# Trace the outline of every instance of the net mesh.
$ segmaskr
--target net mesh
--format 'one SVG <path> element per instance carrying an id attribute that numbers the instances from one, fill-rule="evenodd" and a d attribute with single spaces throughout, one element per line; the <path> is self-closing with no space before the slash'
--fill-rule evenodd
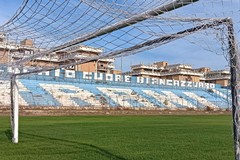
<path id="1" fill-rule="evenodd" d="M 210 23 L 217 19 L 228 17 L 236 18 L 239 13 L 239 1 L 207 1 L 203 0 L 199 1 L 186 0 L 178 1 L 163 0 L 145 1 L 146 0 L 134 1 L 127 0 L 121 1 L 103 1 L 85 0 L 35 1 L 25 0 L 22 5 L 13 17 L 5 24 L 0 27 L 0 31 L 6 35 L 8 45 L 15 44 L 16 49 L 12 51 L 16 61 L 14 62 L 7 61 L 7 65 L 16 66 L 18 67 L 32 61 L 36 58 L 47 58 L 54 62 L 57 58 L 55 52 L 65 50 L 70 47 L 79 45 L 97 48 L 101 48 L 101 57 L 133 47 L 140 44 L 182 31 L 193 27 Z M 192 33 L 186 34 L 181 38 L 186 41 L 201 47 L 206 50 L 219 54 L 224 54 L 227 59 L 227 45 L 228 45 L 224 29 L 225 25 L 220 26 L 216 26 L 212 29 L 208 29 L 204 28 L 193 35 Z M 30 52 L 22 52 L 19 43 L 25 39 L 29 39 L 33 40 L 33 46 L 28 48 Z M 34 71 L 41 69 L 45 70 L 54 65 L 49 63 L 47 64 L 35 65 Z M 159 47 L 159 45 L 147 45 L 142 48 L 142 50 Z M 239 33 L 238 19 L 234 20 L 236 33 Z M 87 57 L 85 60 L 80 59 L 74 60 L 73 64 L 86 62 Z M 126 56 L 130 54 L 134 54 L 134 52 L 126 52 L 118 55 L 117 57 Z M 214 41 L 209 42 L 207 37 L 211 37 Z M 74 57 L 75 52 L 70 55 L 65 55 Z M 135 53 L 140 52 L 141 48 L 135 51 Z M 72 64 L 68 63 L 69 67 Z M 64 65 L 59 67 L 61 69 Z M 110 57 L 115 58 L 115 56 Z"/>
<path id="2" fill-rule="evenodd" d="M 74 65 L 80 64 L 101 58 L 117 58 L 131 55 L 155 48 L 166 44 L 176 40 L 182 43 L 190 43 L 205 50 L 218 54 L 224 55 L 228 62 L 232 72 L 232 91 L 234 112 L 234 123 L 238 124 L 238 113 L 239 105 L 237 96 L 239 88 L 239 65 L 238 48 L 240 43 L 236 40 L 240 38 L 240 0 L 221 0 L 217 1 L 213 0 L 154 0 L 150 1 L 146 0 L 50 0 L 24 0 L 21 6 L 12 18 L 6 23 L 0 26 L 0 39 L 7 39 L 0 42 L 1 47 L 11 48 L 11 55 L 8 55 L 9 50 L 5 50 L 1 55 L 0 59 L 6 59 L 0 64 L 3 71 L 7 67 L 19 68 L 28 66 L 25 64 L 33 64 L 26 70 L 22 70 L 19 75 L 34 73 L 55 69 L 64 68 Z M 79 47 L 92 52 L 100 53 L 97 57 L 77 57 L 74 47 L 79 48 Z M 2 78 L 8 78 L 12 76 L 4 72 L 0 72 Z M 35 60 L 43 60 L 48 59 L 48 63 L 35 63 Z M 58 53 L 67 51 L 70 52 L 59 57 Z M 61 65 L 55 66 L 56 61 L 64 62 Z M 233 32 L 230 21 L 227 17 L 231 18 L 233 22 Z M 32 41 L 25 41 L 25 45 L 21 45 L 26 38 Z M 239 142 L 236 137 L 235 144 Z M 66 63 L 66 59 L 72 59 Z M 238 128 L 234 129 L 238 134 Z M 91 48 L 86 47 L 91 45 Z"/>

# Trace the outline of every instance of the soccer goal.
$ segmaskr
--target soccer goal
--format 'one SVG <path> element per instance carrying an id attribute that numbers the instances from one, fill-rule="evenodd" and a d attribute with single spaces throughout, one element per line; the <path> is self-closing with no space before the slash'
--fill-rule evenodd
<path id="1" fill-rule="evenodd" d="M 120 58 L 129 56 L 148 51 L 182 39 L 215 53 L 222 52 L 223 56 L 228 60 L 231 73 L 231 82 L 232 110 L 234 139 L 235 155 L 236 159 L 240 159 L 239 146 L 239 69 L 239 55 L 238 48 L 239 44 L 237 41 L 239 31 L 234 31 L 239 24 L 236 20 L 236 15 L 240 15 L 239 8 L 240 1 L 230 1 L 221 0 L 217 2 L 213 0 L 208 1 L 204 0 L 156 0 L 152 1 L 144 0 L 135 1 L 129 0 L 104 0 L 100 1 L 94 0 L 71 0 L 49 1 L 37 1 L 25 0 L 22 5 L 12 18 L 5 24 L 0 27 L 0 39 L 5 52 L 1 54 L 3 60 L 1 64 L 2 70 L 1 75 L 10 81 L 11 113 L 11 124 L 13 136 L 12 141 L 18 144 L 19 104 L 19 100 L 17 79 L 23 77 L 40 73 L 74 66 L 101 59 Z M 96 56 L 86 57 L 79 58 L 73 50 L 77 47 L 84 47 L 87 46 L 94 46 L 87 52 L 100 51 L 103 53 Z M 57 57 L 61 52 L 61 58 Z M 10 67 L 12 72 L 8 72 Z M 68 52 L 68 54 L 62 54 L 62 53 Z M 207 43 L 212 40 L 212 43 Z"/>

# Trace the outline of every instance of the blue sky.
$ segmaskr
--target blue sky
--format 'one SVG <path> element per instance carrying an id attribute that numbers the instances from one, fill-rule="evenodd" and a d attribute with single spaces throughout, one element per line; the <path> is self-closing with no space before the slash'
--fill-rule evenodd
<path id="1" fill-rule="evenodd" d="M 22 0 L 0 0 L 0 24 L 2 24 L 6 22 L 8 20 L 9 20 L 16 11 L 21 4 L 22 2 Z"/>
<path id="2" fill-rule="evenodd" d="M 123 63 L 122 66 L 123 71 L 129 70 L 130 65 L 138 64 L 141 63 L 148 64 L 159 61 L 167 61 L 171 64 L 178 63 L 182 63 L 191 64 L 195 68 L 204 66 L 209 67 L 215 69 L 223 69 L 227 67 L 227 62 L 224 56 L 215 53 L 209 52 L 204 49 L 198 45 L 192 44 L 185 40 L 180 39 L 172 42 L 163 46 L 147 51 L 145 51 L 136 55 L 121 58 Z M 21 0 L 0 0 L 0 24 L 4 23 L 9 19 L 10 19 L 22 2 Z M 116 68 L 120 70 L 121 63 L 121 59 L 116 59 Z M 239 9 L 239 0 L 230 0 L 232 4 L 236 3 Z M 191 14 L 191 6 L 187 6 L 187 11 Z M 220 17 L 224 17 L 229 15 L 219 15 Z M 220 7 L 225 5 L 226 4 L 221 4 Z M 205 41 L 212 42 L 209 39 Z M 238 15 L 237 16 L 232 18 L 236 19 Z M 223 0 L 221 1 L 226 3 Z M 206 35 L 206 39 L 208 38 Z M 200 8 L 197 9 L 200 10 Z M 228 6 L 231 7 L 233 6 Z M 207 43 L 209 42 L 204 42 Z"/>

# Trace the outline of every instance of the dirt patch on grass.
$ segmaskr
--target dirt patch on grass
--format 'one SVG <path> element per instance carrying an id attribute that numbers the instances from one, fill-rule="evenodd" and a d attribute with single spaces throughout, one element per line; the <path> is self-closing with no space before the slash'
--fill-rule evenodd
<path id="1" fill-rule="evenodd" d="M 159 108 L 155 109 L 147 108 L 123 108 L 119 107 L 113 108 L 103 108 L 81 107 L 20 107 L 20 116 L 69 116 L 90 115 L 210 115 L 208 114 L 213 115 L 225 114 L 230 115 L 231 111 L 224 109 L 216 109 L 212 110 L 204 109 L 167 109 Z M 7 116 L 10 114 L 10 108 L 5 106 L 1 106 L 0 109 L 0 115 Z"/>

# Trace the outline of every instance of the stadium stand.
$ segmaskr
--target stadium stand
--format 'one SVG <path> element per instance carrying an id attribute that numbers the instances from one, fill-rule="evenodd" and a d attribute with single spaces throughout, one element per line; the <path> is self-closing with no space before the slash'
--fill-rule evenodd
<path id="1" fill-rule="evenodd" d="M 76 107 L 90 107 L 94 108 L 111 107 L 140 108 L 150 109 L 165 108 L 169 109 L 186 108 L 203 109 L 207 107 L 215 108 L 228 108 L 230 105 L 230 91 L 223 88 L 216 88 L 212 89 L 170 86 L 161 86 L 141 84 L 128 84 L 119 82 L 102 82 L 90 80 L 82 80 L 76 81 L 76 79 L 64 79 L 64 81 L 60 79 L 57 80 L 43 75 L 39 76 L 31 76 L 18 79 L 19 95 L 19 102 L 21 106 L 28 106 L 35 107 L 33 106 L 62 107 L 60 106 L 69 107 L 67 106 Z M 1 80 L 0 91 L 1 105 L 10 105 L 10 83 L 7 81 Z"/>
<path id="2" fill-rule="evenodd" d="M 0 82 L 1 86 L 0 84 L 0 100 L 1 98 L 0 104 L 3 105 L 8 105 L 10 102 L 10 83 L 8 81 L 2 80 Z"/>

